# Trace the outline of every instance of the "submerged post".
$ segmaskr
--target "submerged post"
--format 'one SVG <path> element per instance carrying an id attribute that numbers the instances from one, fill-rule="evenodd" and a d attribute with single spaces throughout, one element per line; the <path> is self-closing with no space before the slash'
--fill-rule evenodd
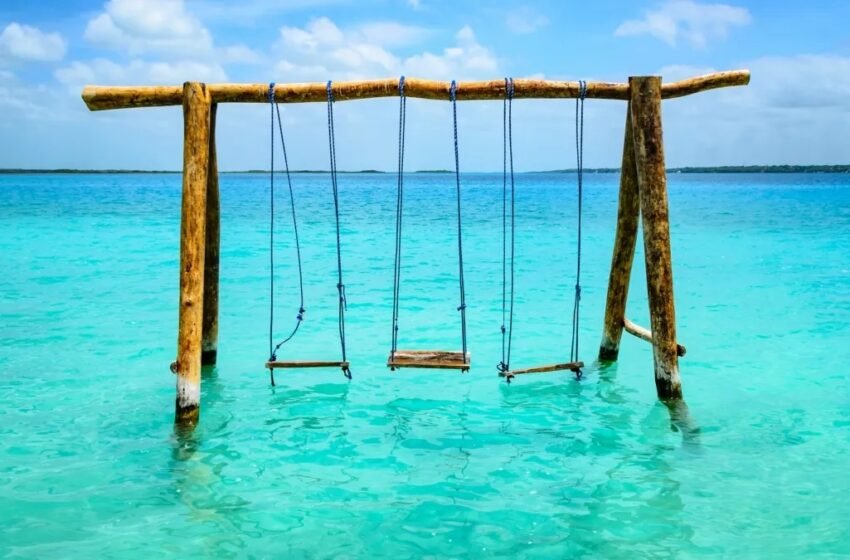
<path id="1" fill-rule="evenodd" d="M 200 401 L 201 341 L 203 315 L 206 201 L 208 184 L 211 98 L 204 83 L 186 82 L 183 86 L 184 148 L 182 194 L 180 264 L 180 289 L 177 360 L 172 366 L 177 375 L 176 424 L 190 426 L 198 422 Z"/>
<path id="2" fill-rule="evenodd" d="M 620 343 L 623 331 L 626 305 L 635 250 L 640 210 L 639 205 L 638 181 L 635 163 L 635 154 L 631 120 L 631 103 L 628 103 L 626 113 L 625 136 L 621 171 L 616 233 L 609 279 L 602 340 L 600 346 L 599 361 L 615 361 L 618 357 Z"/>
<path id="3" fill-rule="evenodd" d="M 634 140 L 634 151 L 643 230 L 648 296 L 650 311 L 656 386 L 659 399 L 667 401 L 683 398 L 678 363 L 676 332 L 666 176 L 661 117 L 661 77 L 634 77 L 629 79 L 632 129 Z"/>
<path id="4" fill-rule="evenodd" d="M 204 264 L 203 311 L 201 366 L 215 365 L 217 360 L 218 321 L 219 315 L 219 273 L 220 251 L 220 207 L 219 184 L 215 136 L 217 104 L 211 104 L 210 113 L 207 185 L 206 194 L 205 253 Z"/>

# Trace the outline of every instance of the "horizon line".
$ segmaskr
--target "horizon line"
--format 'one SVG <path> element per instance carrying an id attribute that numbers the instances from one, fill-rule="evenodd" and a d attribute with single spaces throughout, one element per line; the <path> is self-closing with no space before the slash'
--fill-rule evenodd
<path id="1" fill-rule="evenodd" d="M 665 170 L 669 173 L 767 173 L 771 172 L 790 173 L 821 172 L 830 173 L 850 173 L 850 164 L 818 164 L 808 165 L 780 164 L 766 165 L 755 164 L 751 165 L 697 166 L 670 167 Z M 110 168 L 90 169 L 66 168 L 0 168 L 0 174 L 182 174 L 181 170 L 114 169 Z M 565 168 L 563 169 L 517 171 L 514 174 L 577 173 L 577 168 Z M 342 174 L 396 174 L 395 170 L 388 171 L 371 169 L 361 170 L 337 170 Z M 421 169 L 423 170 L 406 171 L 405 174 L 454 174 L 455 170 L 443 169 Z M 221 174 L 270 174 L 268 169 L 218 171 Z M 622 170 L 617 167 L 584 168 L 585 173 L 618 173 Z M 288 171 L 293 174 L 329 174 L 330 170 L 319 170 L 301 169 Z M 463 174 L 497 174 L 503 171 L 464 171 Z M 285 174 L 286 170 L 274 170 L 278 174 Z"/>

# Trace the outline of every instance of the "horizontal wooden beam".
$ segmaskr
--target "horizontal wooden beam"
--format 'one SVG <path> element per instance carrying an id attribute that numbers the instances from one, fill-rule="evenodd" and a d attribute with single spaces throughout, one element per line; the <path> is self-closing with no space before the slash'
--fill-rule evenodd
<path id="1" fill-rule="evenodd" d="M 506 371 L 500 371 L 499 374 L 502 377 L 506 377 L 510 378 L 518 375 L 529 374 L 546 373 L 566 370 L 570 370 L 574 372 L 580 371 L 584 367 L 584 363 L 580 361 L 572 362 L 553 364 Z"/>
<path id="2" fill-rule="evenodd" d="M 346 361 L 266 361 L 266 368 L 271 369 L 289 369 L 312 368 L 318 368 L 335 367 L 348 368 L 350 364 Z"/>
<path id="3" fill-rule="evenodd" d="M 88 108 L 93 111 L 112 109 L 182 105 L 182 86 L 88 86 L 84 87 L 82 97 Z M 662 98 L 673 98 L 718 88 L 748 85 L 750 78 L 749 70 L 735 70 L 704 75 L 662 85 Z M 338 101 L 399 96 L 399 78 L 333 82 L 332 87 L 334 99 Z M 514 84 L 514 97 L 520 99 L 574 98 L 579 95 L 579 82 L 535 79 L 515 79 Z M 207 88 L 214 103 L 262 103 L 268 101 L 268 84 L 209 84 Z M 324 102 L 327 97 L 326 83 L 283 83 L 275 85 L 275 100 L 282 103 Z M 505 93 L 505 79 L 457 83 L 457 97 L 458 101 L 503 99 Z M 405 78 L 405 93 L 407 97 L 438 100 L 449 100 L 450 82 L 411 78 Z M 587 82 L 586 98 L 629 100 L 629 83 Z"/>
<path id="4" fill-rule="evenodd" d="M 459 351 L 421 350 L 399 350 L 390 354 L 387 364 L 391 369 L 404 368 L 447 369 L 453 369 L 468 370 L 470 366 L 470 357 L 468 352 L 466 355 Z"/>
<path id="5" fill-rule="evenodd" d="M 630 321 L 630 320 L 624 317 L 623 322 L 624 330 L 634 336 L 652 344 L 653 340 L 651 331 Z M 677 343 L 677 354 L 680 358 L 686 354 L 686 347 Z"/>

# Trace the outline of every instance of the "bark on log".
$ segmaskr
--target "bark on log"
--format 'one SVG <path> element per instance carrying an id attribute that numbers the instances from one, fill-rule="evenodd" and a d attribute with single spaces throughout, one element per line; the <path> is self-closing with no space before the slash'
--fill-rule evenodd
<path id="1" fill-rule="evenodd" d="M 217 105 L 213 104 L 210 110 L 209 141 L 209 159 L 207 179 L 204 270 L 204 292 L 202 338 L 202 366 L 215 365 L 217 360 L 218 324 L 219 320 L 219 280 L 220 258 L 220 207 L 219 180 L 217 166 L 216 141 L 215 137 Z"/>
<path id="2" fill-rule="evenodd" d="M 637 236 L 640 205 L 631 118 L 631 104 L 627 104 L 624 146 L 620 182 L 616 234 L 610 271 L 602 339 L 599 352 L 599 361 L 616 361 L 618 356 L 626 307 Z"/>
<path id="3" fill-rule="evenodd" d="M 265 366 L 269 369 L 288 369 L 311 368 L 338 367 L 348 367 L 350 364 L 346 361 L 268 361 Z"/>
<path id="4" fill-rule="evenodd" d="M 179 105 L 182 101 L 182 89 L 178 86 L 90 86 L 84 88 L 82 98 L 90 110 Z M 747 85 L 751 76 L 746 69 L 709 74 L 667 84 L 662 88 L 663 98 L 673 98 L 717 88 Z M 398 78 L 334 82 L 332 86 L 335 101 L 398 96 Z M 576 98 L 579 93 L 579 83 L 575 81 L 555 81 L 535 79 L 514 79 L 515 98 Z M 208 88 L 214 103 L 268 103 L 268 84 L 210 84 Z M 280 103 L 325 102 L 327 97 L 326 82 L 277 84 L 275 88 L 275 100 Z M 490 81 L 470 82 L 458 82 L 457 100 L 500 100 L 504 98 L 504 78 Z M 406 97 L 440 100 L 448 100 L 450 83 L 416 78 L 405 78 L 405 93 Z M 587 98 L 629 100 L 629 85 L 624 83 L 587 82 Z"/>
<path id="5" fill-rule="evenodd" d="M 460 369 L 465 370 L 470 367 L 470 357 L 468 352 L 464 358 L 463 352 L 457 351 L 419 350 L 399 350 L 389 356 L 388 363 L 389 368 L 415 368 L 438 369 Z"/>
<path id="6" fill-rule="evenodd" d="M 181 226 L 180 292 L 177 359 L 176 363 L 177 377 L 176 422 L 184 426 L 194 425 L 198 421 L 200 401 L 201 341 L 203 314 L 203 299 L 207 179 L 209 160 L 210 95 L 203 83 L 187 82 L 183 88 L 184 138 L 184 158 Z"/>
<path id="7" fill-rule="evenodd" d="M 667 191 L 661 115 L 661 77 L 635 77 L 630 79 L 632 126 L 643 232 L 649 305 L 650 311 L 656 386 L 659 398 L 663 400 L 682 399 L 682 392 L 678 364 L 673 286 Z"/>
<path id="8" fill-rule="evenodd" d="M 652 344 L 654 343 L 652 333 L 651 331 L 641 326 L 634 323 L 625 317 L 622 323 L 625 331 L 640 339 Z M 686 347 L 677 343 L 677 355 L 682 358 L 686 353 Z"/>
<path id="9" fill-rule="evenodd" d="M 546 373 L 566 370 L 577 371 L 584 367 L 584 363 L 580 361 L 575 362 L 571 362 L 555 364 L 512 370 L 504 372 L 500 372 L 500 377 L 513 377 L 517 375 L 542 373 Z"/>

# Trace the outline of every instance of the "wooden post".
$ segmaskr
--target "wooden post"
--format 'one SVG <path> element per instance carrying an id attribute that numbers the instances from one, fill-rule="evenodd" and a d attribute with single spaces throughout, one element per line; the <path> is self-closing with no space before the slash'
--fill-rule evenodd
<path id="1" fill-rule="evenodd" d="M 637 173 L 635 165 L 635 155 L 631 119 L 631 102 L 627 106 L 624 144 L 620 183 L 617 224 L 609 281 L 602 339 L 599 352 L 599 361 L 613 361 L 617 359 L 621 340 L 631 273 L 635 250 L 639 216 L 639 198 Z"/>
<path id="2" fill-rule="evenodd" d="M 652 332 L 656 387 L 659 398 L 666 401 L 682 398 L 682 392 L 678 364 L 669 224 L 665 161 L 664 156 L 661 115 L 661 77 L 634 77 L 629 79 L 632 127 L 643 232 L 648 294 Z"/>
<path id="3" fill-rule="evenodd" d="M 217 360 L 218 321 L 219 309 L 219 273 L 220 251 L 220 202 L 215 135 L 217 104 L 212 104 L 210 111 L 209 140 L 209 161 L 207 179 L 206 202 L 206 224 L 204 270 L 202 341 L 201 366 L 215 365 Z"/>
<path id="4" fill-rule="evenodd" d="M 183 87 L 184 145 L 183 180 L 181 225 L 180 292 L 177 359 L 172 366 L 177 374 L 176 423 L 184 426 L 196 424 L 199 416 L 200 396 L 201 340 L 203 312 L 203 299 L 207 179 L 209 162 L 210 116 L 211 99 L 205 85 L 197 82 L 186 82 Z"/>

